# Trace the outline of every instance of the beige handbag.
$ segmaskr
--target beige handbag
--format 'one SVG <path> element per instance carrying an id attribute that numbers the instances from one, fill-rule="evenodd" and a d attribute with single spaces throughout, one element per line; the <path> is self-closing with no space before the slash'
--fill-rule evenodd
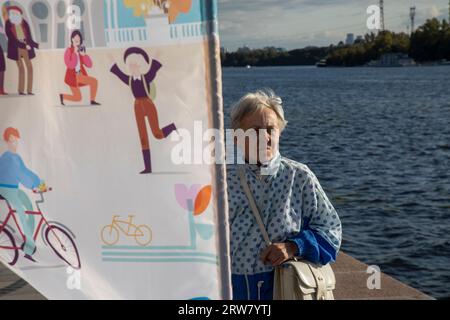
<path id="1" fill-rule="evenodd" d="M 336 282 L 333 270 L 329 264 L 323 266 L 311 263 L 298 257 L 287 261 L 280 266 L 275 268 L 274 288 L 273 297 L 274 300 L 334 300 L 333 292 Z M 260 215 L 260 213 L 248 184 L 243 167 L 239 165 L 238 174 L 243 188 L 249 201 L 250 206 L 256 219 L 265 241 L 268 246 L 272 244 Z"/>

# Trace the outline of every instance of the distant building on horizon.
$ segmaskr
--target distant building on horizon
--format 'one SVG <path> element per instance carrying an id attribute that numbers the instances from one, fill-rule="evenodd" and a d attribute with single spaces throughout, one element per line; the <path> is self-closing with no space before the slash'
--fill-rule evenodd
<path id="1" fill-rule="evenodd" d="M 362 35 L 358 35 L 355 40 L 354 43 L 357 44 L 355 43 L 360 43 L 364 42 L 364 37 Z"/>
<path id="2" fill-rule="evenodd" d="M 348 33 L 346 38 L 345 43 L 347 45 L 353 45 L 355 40 L 354 34 L 352 33 Z"/>
<path id="3" fill-rule="evenodd" d="M 246 53 L 250 52 L 253 49 L 246 45 L 243 46 L 238 48 L 237 51 L 243 52 Z"/>
<path id="4" fill-rule="evenodd" d="M 387 53 L 381 56 L 382 57 L 378 60 L 373 60 L 368 63 L 367 62 L 367 66 L 372 67 L 408 67 L 417 66 L 416 62 L 406 54 L 402 53 L 398 53 L 392 52 L 394 53 Z"/>

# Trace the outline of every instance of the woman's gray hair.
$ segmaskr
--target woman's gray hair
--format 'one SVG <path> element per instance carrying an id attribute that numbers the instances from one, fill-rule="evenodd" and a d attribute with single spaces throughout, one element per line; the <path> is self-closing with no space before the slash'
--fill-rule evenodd
<path id="1" fill-rule="evenodd" d="M 235 131 L 240 128 L 241 121 L 248 115 L 252 114 L 265 108 L 269 108 L 275 112 L 279 121 L 279 125 L 280 131 L 284 130 L 287 124 L 287 122 L 284 116 L 284 111 L 282 105 L 282 99 L 274 93 L 274 91 L 270 89 L 263 90 L 259 90 L 253 93 L 249 93 L 242 97 L 234 106 L 231 113 L 231 121 L 232 127 Z"/>

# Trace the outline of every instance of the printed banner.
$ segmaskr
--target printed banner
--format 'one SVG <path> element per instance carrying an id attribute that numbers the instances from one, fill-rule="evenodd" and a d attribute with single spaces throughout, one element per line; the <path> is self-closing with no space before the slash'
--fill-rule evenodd
<path id="1" fill-rule="evenodd" d="M 222 120 L 220 60 L 215 1 L 205 0 L 36 0 L 0 1 L 0 129 L 2 141 L 0 145 L 0 260 L 49 299 L 228 299 L 230 294 L 224 166 L 213 163 L 203 151 L 212 142 L 202 136 L 206 129 L 223 129 Z M 215 144 L 220 146 L 221 137 L 215 137 Z"/>

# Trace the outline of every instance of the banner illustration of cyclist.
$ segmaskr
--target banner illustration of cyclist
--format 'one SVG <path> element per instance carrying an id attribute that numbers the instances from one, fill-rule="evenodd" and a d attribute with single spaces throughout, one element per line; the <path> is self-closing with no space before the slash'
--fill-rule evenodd
<path id="1" fill-rule="evenodd" d="M 38 189 L 45 190 L 45 185 L 40 178 L 26 167 L 22 159 L 17 152 L 20 139 L 20 134 L 18 130 L 14 128 L 7 128 L 3 134 L 3 140 L 6 142 L 8 150 L 0 156 L 0 196 L 10 203 L 16 210 L 26 237 L 26 241 L 23 245 L 25 254 L 24 257 L 36 263 L 32 256 L 36 247 L 33 238 L 33 232 L 35 224 L 34 216 L 30 215 L 26 215 L 25 210 L 32 211 L 32 203 L 26 194 L 18 187 L 21 185 L 29 189 Z"/>
<path id="2" fill-rule="evenodd" d="M 6 201 L 9 211 L 7 218 L 0 224 L 1 254 L 6 260 L 9 265 L 15 265 L 18 260 L 19 250 L 24 252 L 24 258 L 34 263 L 39 263 L 33 256 L 37 250 L 36 241 L 39 234 L 39 229 L 42 225 L 47 229 L 44 232 L 46 242 L 51 246 L 57 256 L 63 260 L 70 266 L 76 268 L 80 268 L 79 256 L 74 242 L 70 237 L 67 231 L 58 226 L 52 225 L 46 221 L 42 213 L 39 208 L 39 204 L 44 202 L 43 194 L 51 190 L 46 185 L 35 173 L 28 169 L 24 162 L 18 153 L 18 149 L 21 136 L 19 130 L 15 128 L 9 127 L 3 132 L 3 139 L 7 146 L 7 151 L 0 156 L 0 200 Z M 33 206 L 31 201 L 27 194 L 20 188 L 22 186 L 41 196 L 41 201 L 37 201 L 36 204 L 38 211 L 33 211 Z M 17 246 L 16 241 L 7 228 L 9 223 L 14 223 L 21 236 L 16 240 L 23 242 Z M 38 229 L 35 231 L 36 221 L 38 217 Z M 18 223 L 15 214 L 17 213 L 20 223 Z"/>
<path id="3" fill-rule="evenodd" d="M 10 95 L 0 98 L 0 267 L 1 275 L 7 269 L 22 278 L 47 299 L 231 299 L 225 183 L 225 164 L 214 163 L 213 154 L 204 150 L 211 143 L 203 140 L 203 129 L 223 133 L 220 60 L 216 0 L 154 0 L 138 1 L 116 0 L 35 0 L 26 5 L 16 0 L 0 0 L 0 7 L 18 6 L 39 49 L 33 60 L 33 95 L 19 97 L 15 94 L 19 80 L 16 61 L 5 58 L 3 91 Z M 201 149 L 201 161 L 178 162 L 174 156 L 180 144 L 192 146 L 192 150 Z M 7 54 L 8 38 L 0 32 L 0 45 Z M 223 137 L 217 137 L 218 154 L 224 154 Z M 7 15 L 0 17 L 0 26 L 5 26 Z"/>

